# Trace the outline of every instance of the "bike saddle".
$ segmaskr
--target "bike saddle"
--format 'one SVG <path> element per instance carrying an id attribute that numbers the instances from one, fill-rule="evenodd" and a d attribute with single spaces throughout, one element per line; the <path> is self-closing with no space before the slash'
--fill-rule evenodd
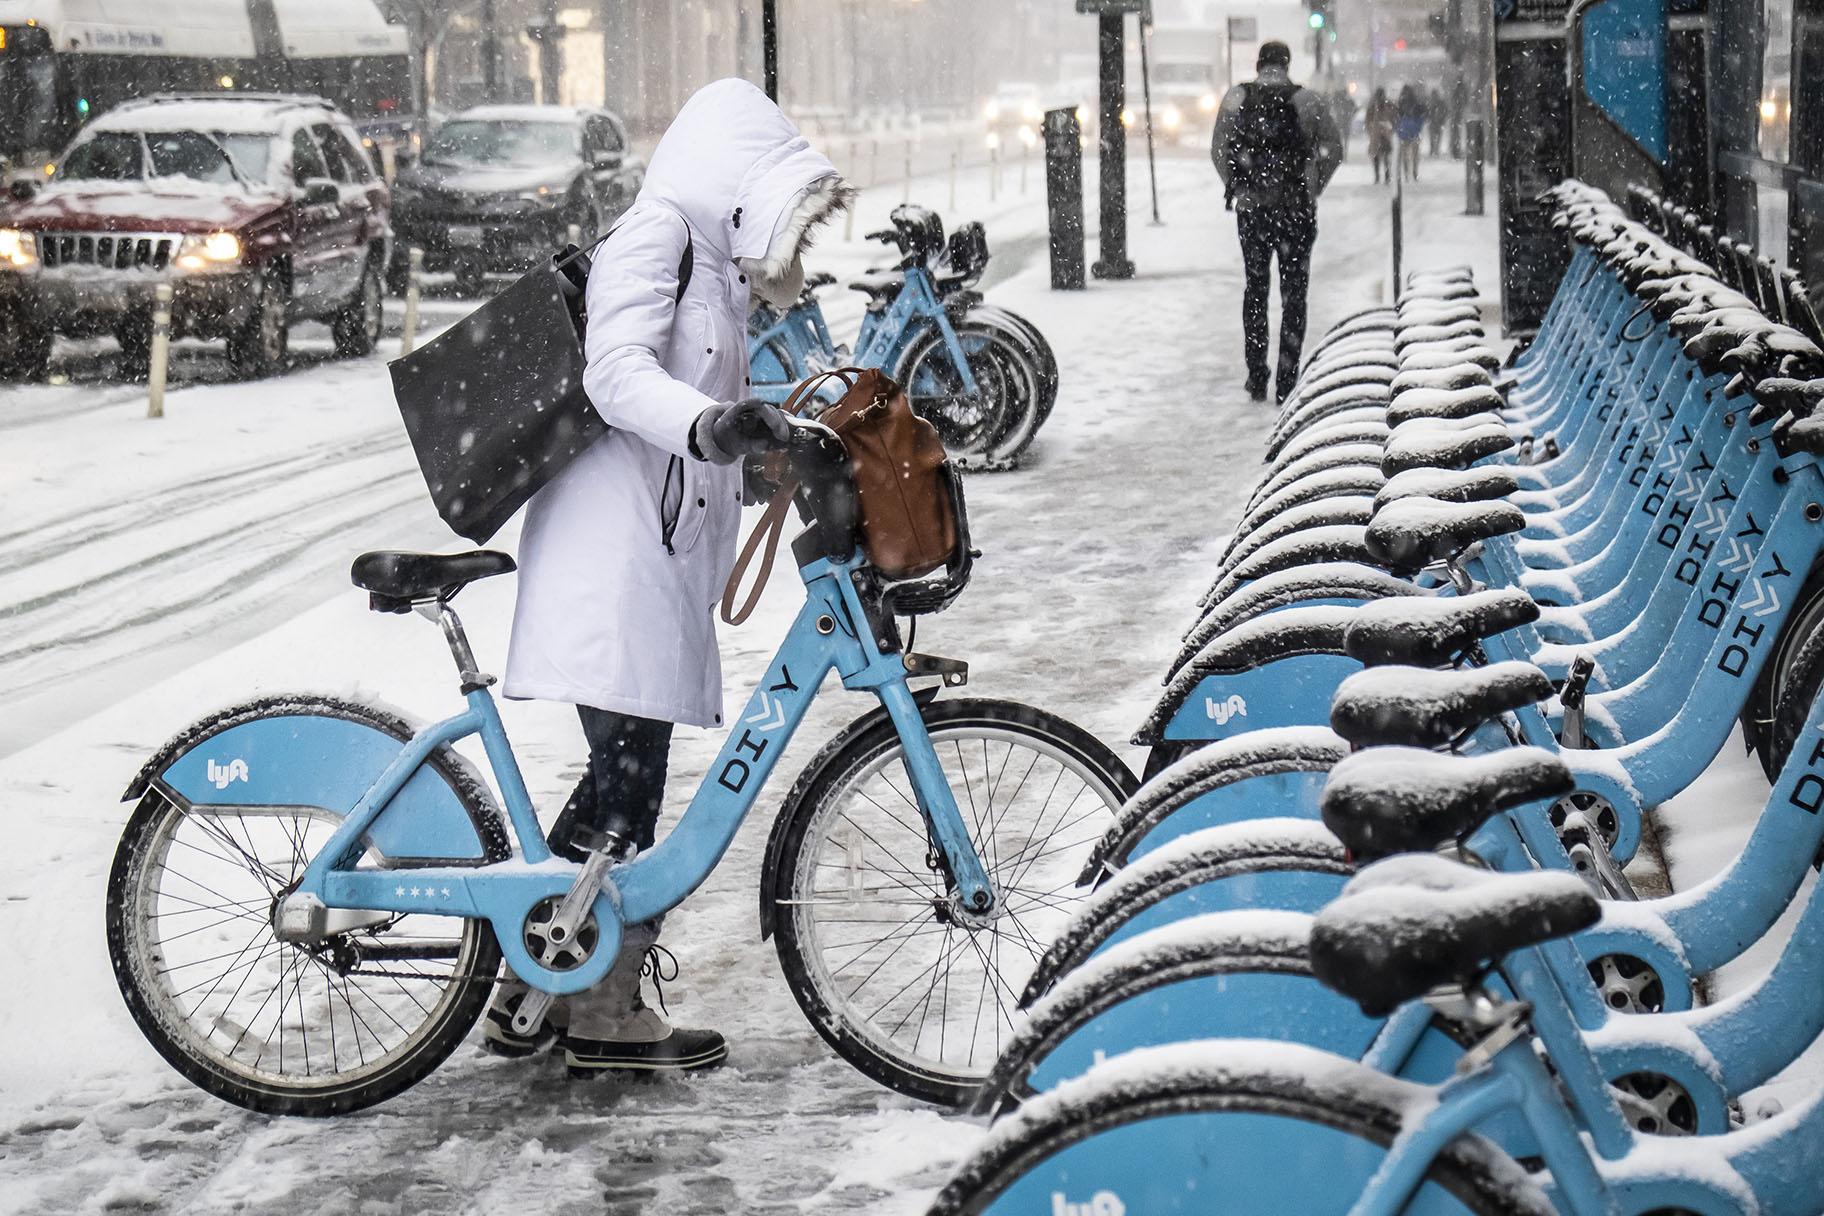
<path id="1" fill-rule="evenodd" d="M 1327 986 L 1357 1002 L 1368 1016 L 1380 1017 L 1439 986 L 1471 983 L 1508 953 L 1590 927 L 1601 917 L 1600 905 L 1583 881 L 1569 873 L 1502 874 L 1481 870 L 1432 854 L 1416 853 L 1388 858 L 1364 869 L 1314 919 L 1310 939 L 1310 961 L 1314 975 Z"/>
<path id="2" fill-rule="evenodd" d="M 804 285 L 806 289 L 813 291 L 833 284 L 837 281 L 835 275 L 825 272 L 818 272 L 807 277 Z"/>
<path id="3" fill-rule="evenodd" d="M 1801 418 L 1789 415 L 1775 425 L 1772 436 L 1778 452 L 1784 455 L 1803 453 L 1816 456 L 1824 456 L 1824 416 L 1815 415 Z"/>
<path id="4" fill-rule="evenodd" d="M 1357 748 L 1390 745 L 1442 748 L 1502 713 L 1537 703 L 1553 695 L 1553 684 L 1541 670 L 1527 662 L 1509 661 L 1483 667 L 1439 670 L 1419 667 L 1379 666 L 1352 674 L 1339 685 L 1331 701 L 1330 728 Z"/>
<path id="5" fill-rule="evenodd" d="M 1540 608 L 1523 589 L 1508 587 L 1460 595 L 1417 595 L 1390 602 L 1363 605 L 1352 614 L 1345 633 L 1344 653 L 1369 667 L 1392 664 L 1442 668 L 1454 664 L 1479 642 L 1540 618 Z"/>
<path id="6" fill-rule="evenodd" d="M 1346 756 L 1331 771 L 1320 797 L 1323 822 L 1360 864 L 1397 853 L 1427 851 L 1470 834 L 1495 815 L 1525 804 L 1568 794 L 1576 785 L 1568 768 L 1552 752 L 1536 747 L 1516 747 L 1476 756 L 1460 756 L 1407 747 L 1373 747 Z"/>
<path id="7" fill-rule="evenodd" d="M 1405 349 L 1400 356 L 1400 371 L 1405 372 L 1450 367 L 1465 363 L 1474 363 L 1492 374 L 1502 368 L 1502 358 L 1479 340 L 1472 339 L 1438 344 L 1430 347 Z"/>
<path id="8" fill-rule="evenodd" d="M 487 549 L 455 554 L 433 554 L 398 551 L 377 551 L 360 554 L 351 565 L 352 584 L 370 593 L 370 608 L 379 612 L 408 613 L 414 603 L 447 600 L 471 582 L 516 570 L 515 559 L 504 553 Z"/>
<path id="9" fill-rule="evenodd" d="M 1488 370 L 1475 362 L 1459 360 L 1440 367 L 1403 369 L 1393 377 L 1389 388 L 1395 396 L 1415 388 L 1450 390 L 1492 385 L 1493 379 Z"/>
<path id="10" fill-rule="evenodd" d="M 1506 407 L 1503 396 L 1491 386 L 1484 385 L 1457 389 L 1411 388 L 1394 394 L 1387 411 L 1387 420 L 1390 427 L 1417 418 L 1439 418 L 1458 419 L 1485 412 L 1497 413 Z"/>
<path id="11" fill-rule="evenodd" d="M 860 277 L 850 281 L 848 285 L 851 290 L 863 292 L 877 299 L 900 290 L 904 285 L 904 273 L 897 270 L 874 270 L 865 273 Z"/>
<path id="12" fill-rule="evenodd" d="M 1750 424 L 1758 424 L 1774 417 L 1789 414 L 1797 418 L 1809 418 L 1824 404 L 1824 379 L 1803 380 L 1787 377 L 1767 377 L 1752 385 L 1750 392 L 1755 402 L 1749 414 Z"/>
<path id="13" fill-rule="evenodd" d="M 1396 332 L 1395 343 L 1396 352 L 1403 353 L 1409 347 L 1463 338 L 1480 340 L 1486 336 L 1479 320 L 1468 318 L 1441 325 L 1420 324 L 1406 327 Z"/>
<path id="14" fill-rule="evenodd" d="M 1381 467 L 1383 475 L 1390 477 L 1408 469 L 1428 467 L 1462 469 L 1514 447 L 1516 442 L 1505 425 L 1492 418 L 1488 422 L 1465 428 L 1450 428 L 1430 426 L 1414 427 L 1410 423 L 1391 436 L 1384 448 Z"/>
<path id="15" fill-rule="evenodd" d="M 1472 502 L 1456 503 L 1428 497 L 1401 498 L 1377 510 L 1366 529 L 1364 540 L 1368 553 L 1395 574 L 1409 574 L 1459 557 L 1475 544 L 1499 536 L 1520 532 L 1527 525 L 1523 511 L 1507 502 Z"/>
<path id="16" fill-rule="evenodd" d="M 1492 466 L 1481 466 L 1462 470 L 1442 468 L 1414 468 L 1405 470 L 1390 478 L 1375 495 L 1374 506 L 1377 511 L 1395 500 L 1411 497 L 1429 497 L 1455 503 L 1502 500 L 1518 491 L 1518 483 L 1511 470 Z"/>

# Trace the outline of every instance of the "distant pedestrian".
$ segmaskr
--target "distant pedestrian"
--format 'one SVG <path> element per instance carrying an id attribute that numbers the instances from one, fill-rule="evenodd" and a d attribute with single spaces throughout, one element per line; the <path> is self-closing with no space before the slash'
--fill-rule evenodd
<path id="1" fill-rule="evenodd" d="M 1339 165 L 1343 147 L 1328 105 L 1317 93 L 1289 81 L 1290 50 L 1284 42 L 1268 41 L 1259 48 L 1256 79 L 1231 89 L 1222 101 L 1214 133 L 1212 156 L 1236 215 L 1246 279 L 1243 313 L 1248 392 L 1254 400 L 1264 400 L 1269 377 L 1268 359 L 1269 333 L 1268 300 L 1273 262 L 1277 257 L 1282 308 L 1276 382 L 1277 401 L 1285 401 L 1297 377 L 1305 329 L 1310 257 L 1316 233 L 1316 201 Z"/>
<path id="2" fill-rule="evenodd" d="M 1430 91 L 1426 102 L 1427 116 L 1427 131 L 1429 139 L 1429 156 L 1436 159 L 1440 154 L 1443 134 L 1448 121 L 1449 106 L 1442 89 L 1434 86 Z"/>
<path id="3" fill-rule="evenodd" d="M 1397 103 L 1394 124 L 1399 143 L 1399 170 L 1402 178 L 1417 181 L 1419 174 L 1420 140 L 1426 121 L 1426 105 L 1418 89 L 1409 83 L 1402 88 Z"/>
<path id="4" fill-rule="evenodd" d="M 1377 87 L 1365 114 L 1366 135 L 1376 184 L 1385 181 L 1391 184 L 1393 179 L 1392 157 L 1395 120 L 1394 107 L 1383 88 Z"/>
<path id="5" fill-rule="evenodd" d="M 1358 108 L 1354 98 L 1346 88 L 1338 88 L 1331 94 L 1330 101 L 1331 117 L 1338 131 L 1342 157 L 1346 159 L 1355 115 Z"/>

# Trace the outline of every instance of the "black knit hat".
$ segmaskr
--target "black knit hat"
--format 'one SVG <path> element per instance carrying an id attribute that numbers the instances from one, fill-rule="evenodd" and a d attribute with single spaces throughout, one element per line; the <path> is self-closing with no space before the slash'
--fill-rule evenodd
<path id="1" fill-rule="evenodd" d="M 1286 43 L 1276 40 L 1270 40 L 1260 45 L 1257 57 L 1256 69 L 1269 66 L 1289 67 L 1292 58 L 1290 49 Z"/>

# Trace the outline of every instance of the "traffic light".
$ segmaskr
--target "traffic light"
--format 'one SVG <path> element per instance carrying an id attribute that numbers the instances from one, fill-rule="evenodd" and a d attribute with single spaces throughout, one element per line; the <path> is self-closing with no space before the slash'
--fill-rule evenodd
<path id="1" fill-rule="evenodd" d="M 1312 11 L 1308 17 L 1308 24 L 1311 29 L 1320 29 L 1324 28 L 1326 21 L 1325 14 L 1321 11 Z"/>

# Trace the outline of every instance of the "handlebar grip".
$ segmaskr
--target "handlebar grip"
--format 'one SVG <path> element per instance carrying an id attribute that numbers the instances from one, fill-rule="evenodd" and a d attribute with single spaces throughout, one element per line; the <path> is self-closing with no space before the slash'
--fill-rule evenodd
<path id="1" fill-rule="evenodd" d="M 898 244 L 899 238 L 897 231 L 893 230 L 879 230 L 865 234 L 864 239 L 886 243 Z"/>

